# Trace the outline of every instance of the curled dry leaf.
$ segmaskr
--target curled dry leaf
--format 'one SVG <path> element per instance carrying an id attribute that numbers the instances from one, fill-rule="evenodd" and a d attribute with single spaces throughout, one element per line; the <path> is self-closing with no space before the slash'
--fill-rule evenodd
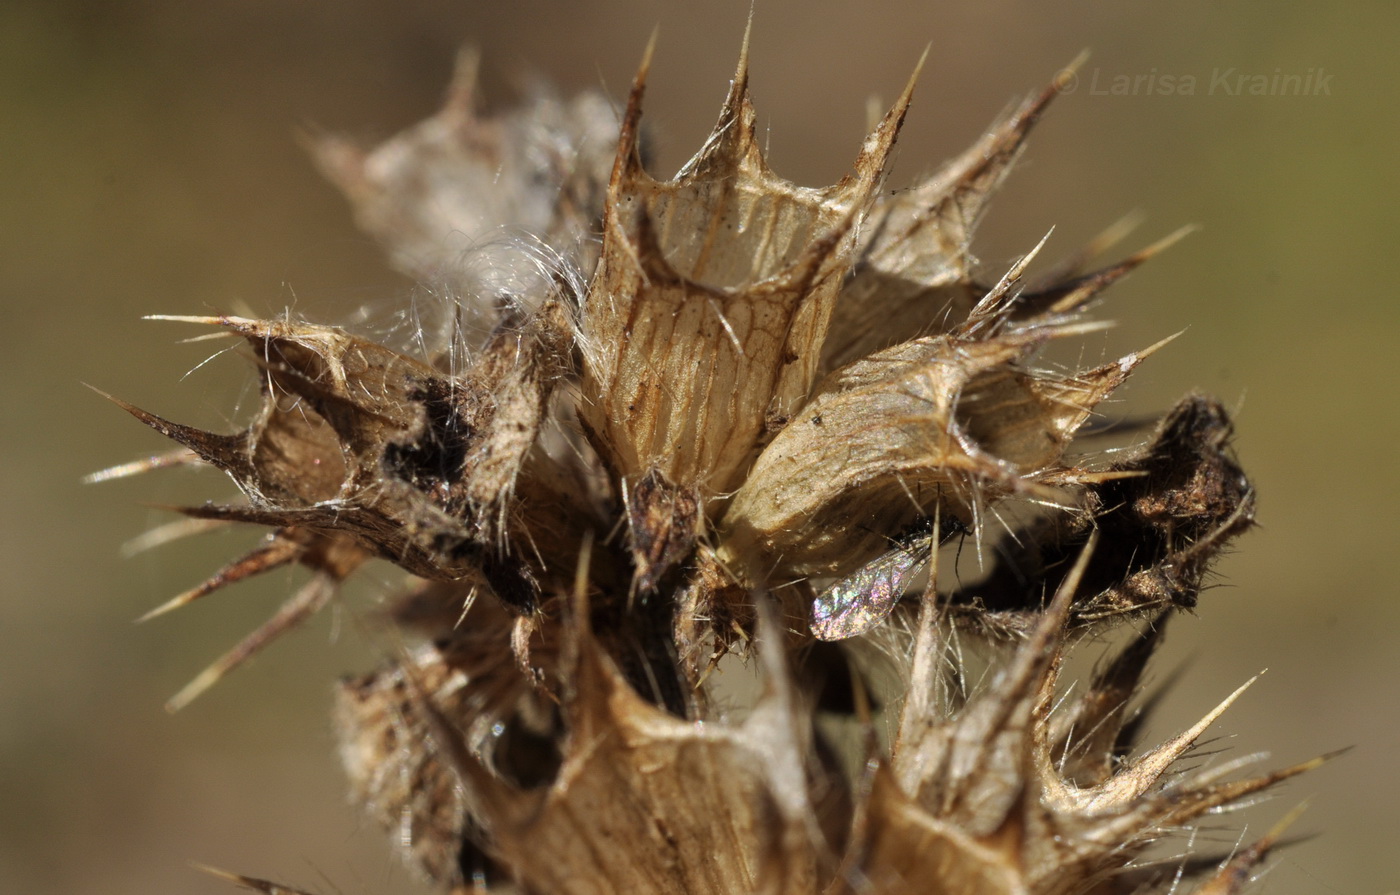
<path id="1" fill-rule="evenodd" d="M 1212 872 L 1205 855 L 1154 868 L 1149 847 L 1317 762 L 1239 780 L 1233 766 L 1176 767 L 1239 691 L 1185 732 L 1140 752 L 1137 700 L 1168 614 L 1195 606 L 1212 559 L 1253 520 L 1253 489 L 1229 451 L 1230 420 L 1215 400 L 1190 395 L 1163 420 L 1151 441 L 1110 464 L 1091 457 L 1076 438 L 1157 345 L 1092 369 L 1048 371 L 1036 363 L 1041 347 L 1103 328 L 1085 314 L 1101 292 L 1168 242 L 1085 274 L 1086 249 L 1027 286 L 1033 251 L 989 286 L 969 250 L 976 221 L 1062 81 L 1029 100 L 941 172 L 894 193 L 880 189 L 914 82 L 859 148 L 852 173 L 828 188 L 798 187 L 771 172 L 755 136 L 745 51 L 712 136 L 672 180 L 657 180 L 644 169 L 642 107 L 649 51 L 618 125 L 595 98 L 537 94 L 516 112 L 477 116 L 469 62 L 441 114 L 367 154 L 333 139 L 315 143 L 317 158 L 400 268 L 460 290 L 461 312 L 488 333 L 463 354 L 440 344 L 415 357 L 338 329 L 289 320 L 199 318 L 247 341 L 262 394 L 250 425 L 236 434 L 205 433 L 121 404 L 183 449 L 93 478 L 197 462 L 226 472 L 243 500 L 184 509 L 195 518 L 270 525 L 270 539 L 151 616 L 278 565 L 306 564 L 314 578 L 281 612 L 175 700 L 179 704 L 333 598 L 337 583 L 374 557 L 420 578 L 381 615 L 400 646 L 379 670 L 341 684 L 336 720 L 354 795 L 391 833 L 408 862 L 445 891 L 503 883 L 522 893 L 956 893 L 1074 895 L 1181 890 L 1177 877 Z M 530 230 L 546 247 L 501 283 L 452 273 L 455 253 L 505 226 Z M 1077 689 L 1060 683 L 1065 655 L 1088 626 L 1103 635 L 1127 620 L 1139 626 L 1119 654 Z M 994 547 L 986 578 L 941 592 L 934 541 L 965 533 Z M 1237 892 L 1278 836 L 1274 833 L 1214 872 L 1199 894 Z M 960 638 L 985 636 L 993 662 L 981 688 L 962 680 Z M 881 746 L 871 712 L 884 712 L 895 738 Z M 999 540 L 990 528 L 1005 510 L 1018 527 Z M 921 590 L 905 594 L 924 562 L 935 566 Z M 754 697 L 730 683 L 755 667 Z M 893 673 L 872 670 L 871 649 L 884 653 Z"/>

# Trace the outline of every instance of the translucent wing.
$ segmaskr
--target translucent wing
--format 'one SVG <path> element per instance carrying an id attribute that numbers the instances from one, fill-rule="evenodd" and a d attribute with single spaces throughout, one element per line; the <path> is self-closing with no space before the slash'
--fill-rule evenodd
<path id="1" fill-rule="evenodd" d="M 932 538 L 922 538 L 872 560 L 854 573 L 823 591 L 814 602 L 811 629 L 817 639 L 827 641 L 841 640 L 862 634 L 886 617 L 903 594 L 907 582 L 921 571 L 930 559 Z"/>

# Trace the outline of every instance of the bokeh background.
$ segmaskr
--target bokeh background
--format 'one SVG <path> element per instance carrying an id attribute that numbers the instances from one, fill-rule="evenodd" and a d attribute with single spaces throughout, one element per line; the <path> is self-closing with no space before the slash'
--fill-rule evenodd
<path id="1" fill-rule="evenodd" d="M 0 507 L 0 890 L 9 892 L 224 893 L 232 889 L 189 868 L 193 860 L 345 895 L 423 892 L 388 856 L 383 836 L 347 806 L 326 716 L 332 679 L 371 664 L 378 648 L 362 618 L 392 570 L 372 574 L 344 606 L 282 642 L 180 715 L 164 715 L 161 702 L 268 612 L 300 579 L 279 573 L 139 628 L 130 620 L 248 545 L 250 535 L 213 536 L 126 560 L 122 543 L 170 517 L 153 506 L 225 495 L 224 481 L 180 472 L 82 487 L 82 474 L 162 448 L 158 438 L 80 385 L 88 381 L 173 419 L 227 426 L 248 380 L 245 364 L 229 357 L 194 370 L 212 349 L 179 343 L 190 328 L 139 320 L 142 314 L 284 309 L 332 322 L 391 310 L 414 286 L 391 272 L 295 143 L 296 129 L 315 126 L 376 141 L 434 111 L 460 44 L 480 46 L 489 100 L 507 105 L 528 77 L 544 75 L 568 91 L 599 86 L 620 99 L 651 31 L 661 29 L 645 117 L 662 146 L 657 172 L 669 174 L 700 144 L 726 90 L 750 4 L 744 1 L 518 0 L 512 3 L 432 0 L 11 1 L 0 6 L 0 427 Z M 1238 451 L 1259 487 L 1261 528 L 1244 538 L 1196 616 L 1177 620 L 1158 677 L 1183 670 L 1151 732 L 1164 737 L 1264 667 L 1270 671 L 1216 727 L 1213 747 L 1270 752 L 1278 765 L 1353 744 L 1355 750 L 1245 813 L 1252 838 L 1301 800 L 1311 804 L 1295 830 L 1310 838 L 1275 859 L 1259 892 L 1364 894 L 1400 891 L 1400 629 L 1395 348 L 1400 332 L 1396 295 L 1400 6 L 1387 0 L 1347 3 L 852 2 L 760 0 L 753 18 L 752 84 L 775 170 L 803 184 L 831 183 L 854 158 L 871 94 L 892 99 L 926 45 L 932 46 L 892 177 L 896 187 L 962 149 L 1011 101 L 1040 86 L 1085 47 L 1093 50 L 1075 92 L 1056 103 L 986 221 L 978 254 L 997 270 L 1055 225 L 1050 254 L 1067 252 L 1127 212 L 1145 217 L 1125 251 L 1191 222 L 1202 230 L 1115 289 L 1104 311 L 1122 325 L 1086 346 L 1086 361 L 1117 355 L 1187 327 L 1185 336 L 1145 365 L 1118 407 L 1126 413 L 1160 409 L 1191 388 L 1209 389 L 1238 411 Z M 1231 68 L 1238 74 L 1315 76 L 1311 96 L 1225 95 L 1211 78 Z M 1198 79 L 1192 97 L 1153 92 L 1185 74 Z M 1117 77 L 1143 78 L 1135 95 L 1104 95 Z"/>

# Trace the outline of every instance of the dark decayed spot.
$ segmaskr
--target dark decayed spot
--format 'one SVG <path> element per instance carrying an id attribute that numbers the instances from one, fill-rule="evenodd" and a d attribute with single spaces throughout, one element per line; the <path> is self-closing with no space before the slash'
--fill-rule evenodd
<path id="1" fill-rule="evenodd" d="M 461 480 L 466 454 L 472 431 L 460 415 L 456 396 L 445 381 L 431 379 L 409 394 L 410 399 L 420 403 L 424 412 L 424 425 L 421 435 L 411 443 L 387 445 L 383 460 L 386 471 L 423 492 L 446 511 L 453 512 L 454 485 Z"/>
<path id="2" fill-rule="evenodd" d="M 1138 474 L 1089 486 L 1081 511 L 1071 514 L 1053 513 L 1000 540 L 995 547 L 996 565 L 985 580 L 959 589 L 953 596 L 954 605 L 979 606 L 993 613 L 1037 612 L 1058 586 L 1094 528 L 1099 529 L 1099 541 L 1076 597 L 1076 619 L 1086 621 L 1112 614 L 1176 607 L 1194 608 L 1209 563 L 1231 539 L 1252 524 L 1254 501 L 1251 485 L 1228 450 L 1232 427 L 1223 407 L 1212 398 L 1193 394 L 1182 400 L 1163 421 L 1151 445 L 1111 469 Z"/>

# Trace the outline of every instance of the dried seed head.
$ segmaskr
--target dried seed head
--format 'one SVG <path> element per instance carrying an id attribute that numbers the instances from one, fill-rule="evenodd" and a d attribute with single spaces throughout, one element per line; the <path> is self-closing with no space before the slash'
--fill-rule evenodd
<path id="1" fill-rule="evenodd" d="M 1211 559 L 1253 520 L 1253 490 L 1228 451 L 1230 424 L 1217 402 L 1191 395 L 1165 418 L 1151 442 L 1108 466 L 1088 458 L 1074 441 L 1096 410 L 1157 346 L 1092 369 L 1051 373 L 1035 365 L 1041 346 L 1102 328 L 1083 315 L 1097 294 L 1166 244 L 1084 275 L 1084 252 L 1032 286 L 1023 285 L 1034 251 L 986 286 L 968 248 L 980 213 L 1061 81 L 1028 102 L 938 175 L 893 196 L 876 195 L 913 83 L 864 143 L 852 174 L 826 189 L 800 188 L 771 173 L 756 142 L 745 61 L 741 63 L 711 138 L 673 180 L 657 181 L 641 165 L 641 102 L 650 53 L 628 100 L 610 170 L 599 162 L 597 138 L 614 127 L 587 97 L 567 104 L 547 95 L 494 120 L 471 113 L 470 63 L 443 113 L 368 155 L 322 140 L 317 155 L 400 266 L 422 277 L 450 268 L 450 233 L 519 225 L 536 231 L 570 270 L 533 265 L 509 287 L 460 278 L 466 310 L 491 333 L 465 356 L 414 358 L 339 330 L 290 321 L 205 318 L 249 342 L 263 393 L 253 424 L 232 436 L 203 432 L 121 405 L 184 447 L 177 455 L 113 470 L 114 475 L 180 462 L 215 466 L 234 480 L 245 502 L 184 510 L 197 518 L 271 525 L 270 540 L 159 612 L 281 563 L 300 562 L 316 570 L 311 585 L 175 701 L 177 705 L 332 598 L 336 584 L 373 556 L 425 579 L 394 603 L 388 622 L 416 641 L 374 673 L 342 684 L 336 718 L 355 796 L 394 833 L 410 864 L 446 889 L 501 880 L 523 893 L 897 893 L 934 890 L 1009 895 L 1179 891 L 1172 877 L 1138 865 L 1150 844 L 1316 763 L 1253 778 L 1228 780 L 1232 767 L 1178 773 L 1173 767 L 1240 691 L 1183 734 L 1136 755 L 1133 703 L 1169 612 L 1194 606 Z M 935 541 L 959 532 L 992 543 L 988 520 L 1005 508 L 1014 520 L 985 579 L 940 594 Z M 1072 697 L 1058 687 L 1064 657 L 1080 630 L 1131 619 L 1143 626 L 1128 646 Z M 726 650 L 758 667 L 759 696 L 738 707 L 711 675 Z M 1199 894 L 1238 893 L 1278 833 L 1224 865 Z M 957 638 L 984 635 L 996 659 L 983 687 L 967 692 Z M 873 704 L 898 721 L 887 749 L 871 736 Z M 861 658 L 872 644 L 896 660 L 894 675 L 875 674 Z M 926 561 L 936 566 L 921 594 L 904 593 Z M 860 746 L 844 755 L 832 728 Z M 601 232 L 596 257 L 579 235 Z"/>

